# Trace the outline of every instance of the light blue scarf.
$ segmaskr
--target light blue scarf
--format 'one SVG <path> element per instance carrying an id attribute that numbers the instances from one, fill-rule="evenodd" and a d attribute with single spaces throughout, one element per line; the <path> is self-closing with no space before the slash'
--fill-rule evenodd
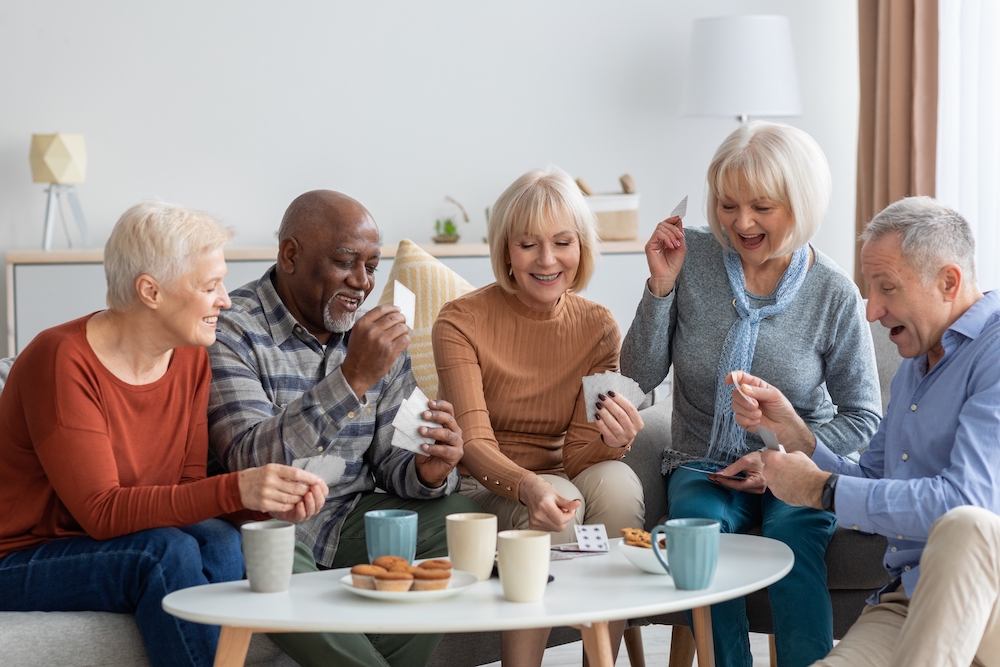
<path id="1" fill-rule="evenodd" d="M 752 307 L 747 294 L 745 277 L 739 254 L 730 250 L 723 253 L 725 266 L 732 293 L 735 298 L 734 304 L 739 318 L 730 329 L 724 342 L 718 368 L 712 436 L 707 456 L 708 460 L 730 462 L 747 453 L 746 432 L 736 422 L 732 407 L 732 386 L 725 384 L 725 377 L 734 370 L 750 371 L 761 322 L 765 318 L 784 312 L 791 303 L 804 281 L 808 271 L 810 252 L 807 245 L 793 252 L 791 262 L 779 281 L 774 291 L 775 303 L 759 308 Z"/>

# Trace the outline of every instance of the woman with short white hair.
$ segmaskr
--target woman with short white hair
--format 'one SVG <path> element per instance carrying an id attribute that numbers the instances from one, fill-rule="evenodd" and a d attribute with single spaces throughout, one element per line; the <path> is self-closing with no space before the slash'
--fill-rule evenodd
<path id="1" fill-rule="evenodd" d="M 835 263 L 808 243 L 820 226 L 830 200 L 831 176 L 823 151 L 807 133 L 787 125 L 756 121 L 734 130 L 718 149 L 708 169 L 707 215 L 710 229 L 688 228 L 675 216 L 659 223 L 645 248 L 650 273 L 639 308 L 622 347 L 622 369 L 648 391 L 662 382 L 673 365 L 672 440 L 664 455 L 669 518 L 700 517 L 718 519 L 723 532 L 745 532 L 760 524 L 764 535 L 786 542 L 795 554 L 795 566 L 787 576 L 769 588 L 779 665 L 794 667 L 810 664 L 826 655 L 832 646 L 832 608 L 826 584 L 825 552 L 836 526 L 831 512 L 788 506 L 766 491 L 758 456 L 744 456 L 763 446 L 757 434 L 747 434 L 735 421 L 728 375 L 736 370 L 749 371 L 783 390 L 815 434 L 838 454 L 849 454 L 866 445 L 877 428 L 882 408 L 873 346 L 859 290 Z M 740 599 L 711 606 L 716 658 L 720 666 L 751 665 L 744 601 Z M 722 477 L 726 474 L 746 473 L 742 480 Z"/>
<path id="2" fill-rule="evenodd" d="M 441 396 L 452 403 L 465 440 L 462 492 L 497 517 L 500 529 L 529 528 L 553 532 L 552 543 L 575 542 L 574 525 L 604 523 L 612 538 L 623 528 L 643 525 L 644 511 L 641 483 L 622 459 L 643 424 L 635 405 L 612 391 L 597 396 L 595 419 L 590 423 L 581 380 L 585 376 L 617 370 L 620 341 L 619 327 L 608 309 L 579 296 L 593 274 L 598 254 L 595 218 L 576 184 L 560 169 L 530 171 L 512 183 L 494 204 L 487 231 L 496 282 L 444 305 L 433 327 L 433 343 Z M 502 651 L 504 665 L 539 665 L 548 629 L 503 634 Z"/>
<path id="3" fill-rule="evenodd" d="M 226 271 L 222 247 L 233 235 L 207 214 L 168 204 L 144 203 L 130 208 L 117 223 L 104 250 L 109 308 L 39 333 L 16 359 L 0 398 L 0 611 L 103 611 L 134 614 L 153 666 L 212 665 L 219 628 L 179 620 L 162 611 L 161 600 L 169 592 L 196 585 L 242 578 L 244 571 L 238 530 L 216 516 L 248 509 L 299 522 L 319 510 L 328 490 L 320 477 L 288 466 L 273 465 L 207 478 L 207 406 L 211 372 L 205 347 L 214 342 L 217 314 L 231 304 L 223 283 Z"/>

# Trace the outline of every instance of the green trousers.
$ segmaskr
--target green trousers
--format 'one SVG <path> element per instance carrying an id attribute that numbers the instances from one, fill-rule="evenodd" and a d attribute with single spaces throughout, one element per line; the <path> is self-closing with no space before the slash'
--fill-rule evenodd
<path id="1" fill-rule="evenodd" d="M 422 635 L 336 633 L 272 633 L 270 638 L 303 667 L 419 667 L 426 664 L 441 638 L 440 634 Z M 355 508 L 346 518 L 340 534 L 340 541 L 332 566 L 336 569 L 368 562 L 364 523 L 364 512 L 377 509 L 406 509 L 419 513 L 416 558 L 447 557 L 446 527 L 445 516 L 453 513 L 482 511 L 472 500 L 457 494 L 434 500 L 406 500 L 390 494 L 370 493 L 363 494 Z M 309 548 L 297 541 L 293 573 L 313 572 L 319 569 Z"/>

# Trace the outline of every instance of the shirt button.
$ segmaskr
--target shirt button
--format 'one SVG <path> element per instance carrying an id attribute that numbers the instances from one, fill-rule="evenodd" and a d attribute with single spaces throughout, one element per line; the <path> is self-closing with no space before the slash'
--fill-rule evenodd
<path id="1" fill-rule="evenodd" d="M 911 566 L 908 565 L 904 567 L 904 571 L 909 571 L 911 570 Z"/>
<path id="2" fill-rule="evenodd" d="M 350 418 L 354 418 L 355 417 L 355 413 L 352 411 L 348 413 L 348 417 Z"/>
<path id="3" fill-rule="evenodd" d="M 366 414 L 371 414 L 371 408 L 369 407 L 367 408 L 366 409 Z"/>
<path id="4" fill-rule="evenodd" d="M 294 332 L 301 333 L 302 331 L 302 330 L 300 326 L 295 326 L 294 330 L 296 331 Z"/>
<path id="5" fill-rule="evenodd" d="M 897 548 L 894 546 L 890 548 L 890 551 L 894 553 L 897 551 Z"/>
<path id="6" fill-rule="evenodd" d="M 852 529 L 856 531 L 860 530 L 858 529 L 860 528 L 856 525 L 852 525 Z"/>
<path id="7" fill-rule="evenodd" d="M 904 461 L 908 460 L 908 454 L 904 453 L 903 455 L 902 453 L 901 459 Z"/>
<path id="8" fill-rule="evenodd" d="M 322 452 L 324 449 L 324 447 L 322 446 L 318 446 L 317 449 L 317 451 Z"/>
<path id="9" fill-rule="evenodd" d="M 902 540 L 904 539 L 903 535 L 897 535 L 897 539 Z"/>
<path id="10" fill-rule="evenodd" d="M 916 411 L 917 409 L 917 403 L 916 405 L 915 403 L 910 406 L 911 411 Z"/>

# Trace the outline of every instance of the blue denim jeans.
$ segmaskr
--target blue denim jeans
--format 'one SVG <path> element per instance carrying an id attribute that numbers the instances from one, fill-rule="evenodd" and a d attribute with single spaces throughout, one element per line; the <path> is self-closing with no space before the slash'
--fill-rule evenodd
<path id="1" fill-rule="evenodd" d="M 0 560 L 0 611 L 100 611 L 133 614 L 153 667 L 213 665 L 220 628 L 183 621 L 164 612 L 160 601 L 170 592 L 195 585 L 241 579 L 244 571 L 239 531 L 218 518 L 182 528 L 157 528 L 102 541 L 85 536 L 53 540 L 39 546 L 10 554 Z"/>
<path id="2" fill-rule="evenodd" d="M 827 585 L 827 570 L 823 556 L 836 528 L 835 514 L 810 508 L 790 506 L 777 499 L 768 491 L 761 495 L 733 491 L 708 480 L 705 474 L 678 468 L 668 477 L 668 510 L 670 518 L 709 518 L 719 521 L 723 533 L 745 533 L 759 524 L 763 535 L 783 542 L 792 549 L 795 559 L 792 571 L 782 579 L 768 587 L 779 667 L 804 667 L 824 657 L 832 648 L 832 608 Z M 718 667 L 752 667 L 745 605 L 743 597 L 711 606 L 716 659 Z"/>

